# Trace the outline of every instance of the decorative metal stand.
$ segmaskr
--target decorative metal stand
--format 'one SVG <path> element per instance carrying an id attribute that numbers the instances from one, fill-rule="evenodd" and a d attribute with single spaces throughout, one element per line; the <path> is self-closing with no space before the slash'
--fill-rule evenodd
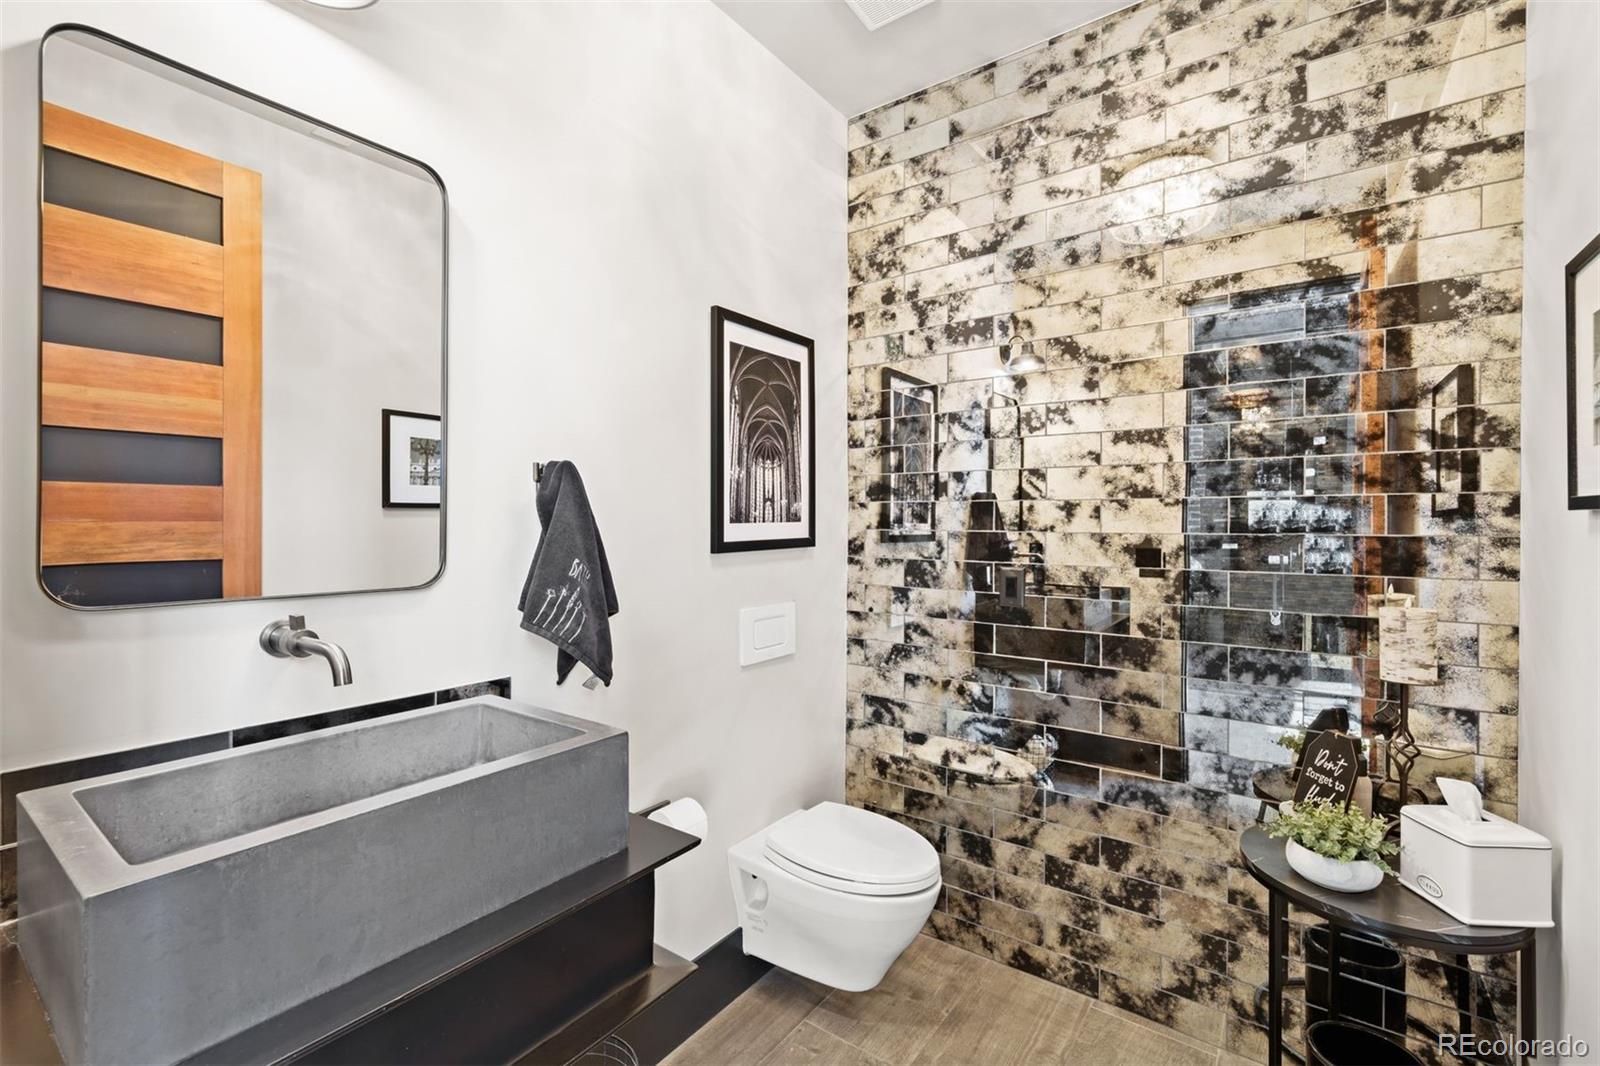
<path id="1" fill-rule="evenodd" d="M 1385 702 L 1375 714 L 1375 725 L 1389 737 L 1386 746 L 1386 776 L 1395 781 L 1397 807 L 1410 801 L 1412 793 L 1410 783 L 1411 771 L 1422 750 L 1411 732 L 1409 721 L 1409 684 L 1389 682 L 1399 687 L 1398 699 Z"/>

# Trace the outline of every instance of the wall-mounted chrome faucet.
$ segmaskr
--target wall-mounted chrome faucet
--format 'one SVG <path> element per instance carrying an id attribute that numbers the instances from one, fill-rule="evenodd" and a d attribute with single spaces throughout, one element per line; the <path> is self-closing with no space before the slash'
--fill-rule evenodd
<path id="1" fill-rule="evenodd" d="M 329 663 L 334 687 L 350 684 L 353 680 L 350 662 L 346 652 L 337 644 L 320 639 L 317 633 L 306 628 L 304 616 L 292 616 L 272 622 L 262 630 L 259 639 L 260 646 L 269 654 L 278 657 L 308 658 L 312 655 L 319 655 Z"/>

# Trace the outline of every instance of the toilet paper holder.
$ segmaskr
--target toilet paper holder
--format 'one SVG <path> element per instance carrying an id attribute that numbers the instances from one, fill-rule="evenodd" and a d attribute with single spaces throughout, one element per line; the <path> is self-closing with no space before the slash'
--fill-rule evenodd
<path id="1" fill-rule="evenodd" d="M 693 797 L 685 796 L 674 800 L 655 804 L 638 813 L 647 819 L 702 839 L 706 838 L 708 830 L 708 818 L 703 807 Z"/>

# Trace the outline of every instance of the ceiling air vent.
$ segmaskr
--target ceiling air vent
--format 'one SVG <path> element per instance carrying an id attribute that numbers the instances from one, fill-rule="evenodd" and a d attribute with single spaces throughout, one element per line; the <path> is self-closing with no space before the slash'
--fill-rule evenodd
<path id="1" fill-rule="evenodd" d="M 869 31 L 875 31 L 896 20 L 934 2 L 934 0 L 845 0 L 846 5 L 851 9 Z"/>

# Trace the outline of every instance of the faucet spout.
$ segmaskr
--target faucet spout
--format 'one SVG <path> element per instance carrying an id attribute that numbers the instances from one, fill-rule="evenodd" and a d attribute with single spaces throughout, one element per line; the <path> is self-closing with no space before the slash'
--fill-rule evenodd
<path id="1" fill-rule="evenodd" d="M 282 658 L 308 658 L 314 655 L 321 657 L 330 665 L 333 686 L 337 687 L 349 684 L 354 680 L 348 655 L 340 645 L 321 639 L 317 633 L 305 627 L 304 616 L 291 616 L 271 623 L 260 633 L 259 644 L 268 654 Z"/>
<path id="2" fill-rule="evenodd" d="M 290 653 L 301 657 L 318 654 L 328 662 L 332 676 L 332 684 L 336 687 L 350 684 L 353 680 L 351 665 L 347 654 L 340 645 L 320 639 L 314 634 L 308 632 L 298 637 L 293 644 L 295 650 Z"/>

